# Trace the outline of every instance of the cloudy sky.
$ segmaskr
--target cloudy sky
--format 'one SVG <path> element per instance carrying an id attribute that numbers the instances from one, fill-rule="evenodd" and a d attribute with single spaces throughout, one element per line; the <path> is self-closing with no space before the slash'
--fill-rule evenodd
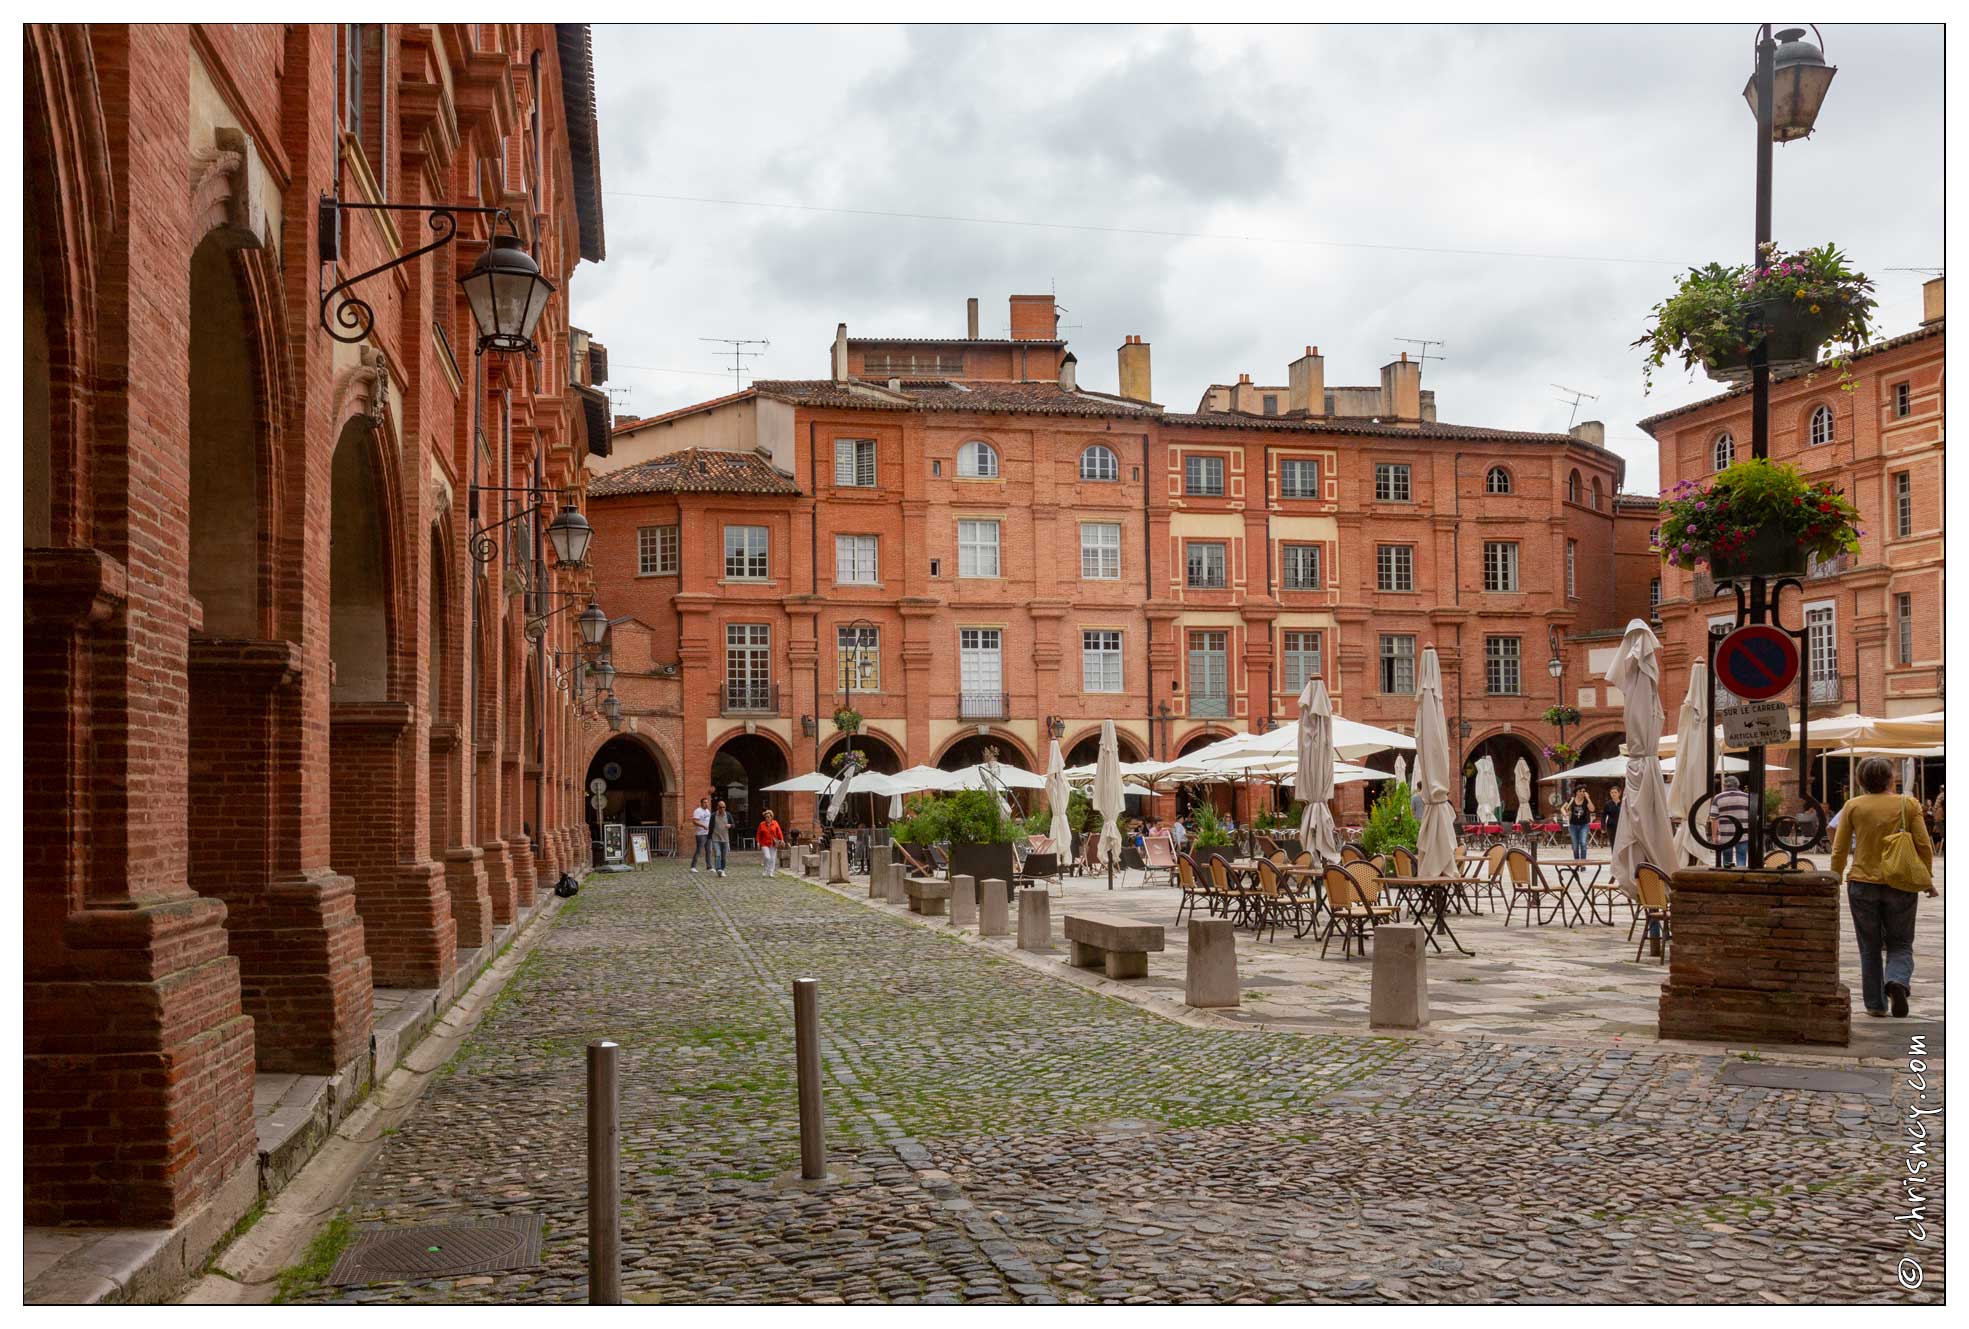
<path id="1" fill-rule="evenodd" d="M 1635 336 L 1682 266 L 1747 257 L 1752 237 L 1753 119 L 1740 94 L 1750 68 L 1752 27 L 1697 27 L 596 27 L 608 260 L 575 280 L 576 319 L 608 344 L 619 409 L 649 415 L 732 390 L 712 337 L 770 339 L 749 368 L 761 377 L 824 377 L 834 324 L 861 335 L 962 335 L 965 297 L 981 297 L 985 335 L 1003 335 L 1007 294 L 1054 290 L 1087 387 L 1114 389 L 1114 348 L 1131 332 L 1151 341 L 1157 400 L 1191 410 L 1205 386 L 1244 373 L 1274 384 L 1306 343 L 1322 347 L 1329 384 L 1365 384 L 1414 337 L 1441 341 L 1422 378 L 1448 422 L 1564 430 L 1573 409 L 1553 384 L 1595 394 L 1578 418 L 1604 418 L 1634 490 L 1654 491 L 1653 446 L 1634 421 L 1715 390 L 1672 370 L 1644 397 Z M 1787 247 L 1836 241 L 1876 280 L 1888 334 L 1916 325 L 1924 272 L 1943 263 L 1942 42 L 1939 27 L 1829 25 L 1823 32 L 1837 75 L 1813 139 L 1776 150 L 1775 238 Z"/>

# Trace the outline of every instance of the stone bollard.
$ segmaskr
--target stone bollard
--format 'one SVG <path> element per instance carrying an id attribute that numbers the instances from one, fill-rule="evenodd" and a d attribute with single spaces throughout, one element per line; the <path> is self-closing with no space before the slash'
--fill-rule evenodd
<path id="1" fill-rule="evenodd" d="M 950 924 L 954 927 L 968 927 L 977 925 L 979 913 L 976 882 L 974 877 L 969 875 L 957 875 L 952 878 L 952 895 L 949 914 Z"/>
<path id="2" fill-rule="evenodd" d="M 908 901 L 906 887 L 909 877 L 900 865 L 893 865 L 884 875 L 884 898 L 888 904 L 907 907 Z"/>
<path id="3" fill-rule="evenodd" d="M 868 898 L 880 900 L 887 898 L 888 887 L 887 882 L 888 873 L 886 869 L 878 869 L 872 865 L 869 877 Z"/>
<path id="4" fill-rule="evenodd" d="M 1017 948 L 1025 951 L 1048 952 L 1053 949 L 1050 913 L 1050 894 L 1044 890 L 1033 889 L 1019 892 Z"/>
<path id="5" fill-rule="evenodd" d="M 1412 924 L 1387 924 L 1374 929 L 1370 1015 L 1370 1027 L 1421 1028 L 1429 1023 L 1425 946 L 1426 927 Z"/>
<path id="6" fill-rule="evenodd" d="M 836 837 L 829 845 L 828 880 L 830 884 L 847 884 L 850 879 L 848 868 L 848 844 L 845 838 Z"/>
<path id="7" fill-rule="evenodd" d="M 1003 879 L 987 879 L 978 884 L 981 893 L 979 901 L 979 936 L 992 937 L 1007 935 L 1009 904 L 1007 884 Z"/>
<path id="8" fill-rule="evenodd" d="M 1189 921 L 1185 1004 L 1192 1007 L 1207 1008 L 1236 1007 L 1241 1003 L 1233 921 L 1226 919 L 1193 919 Z"/>
<path id="9" fill-rule="evenodd" d="M 888 844 L 878 844 L 870 846 L 869 859 L 872 871 L 877 865 L 886 868 L 893 860 L 892 846 Z"/>

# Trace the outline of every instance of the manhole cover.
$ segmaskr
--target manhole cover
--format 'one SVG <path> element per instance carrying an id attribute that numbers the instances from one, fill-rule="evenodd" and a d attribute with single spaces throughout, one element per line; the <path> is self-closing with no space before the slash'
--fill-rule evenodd
<path id="1" fill-rule="evenodd" d="M 543 1220 L 536 1214 L 413 1228 L 372 1228 L 360 1232 L 335 1265 L 327 1281 L 330 1285 L 356 1285 L 382 1281 L 505 1272 L 539 1264 Z"/>
<path id="2" fill-rule="evenodd" d="M 1122 1136 L 1152 1133 L 1161 1130 L 1161 1123 L 1152 1120 L 1123 1118 L 1099 1122 L 1092 1128 L 1093 1133 L 1104 1136 Z"/>
<path id="3" fill-rule="evenodd" d="M 1723 1067 L 1720 1078 L 1723 1083 L 1758 1087 L 1823 1092 L 1848 1093 L 1884 1097 L 1891 1096 L 1891 1076 L 1885 1072 L 1789 1066 L 1732 1060 Z"/>

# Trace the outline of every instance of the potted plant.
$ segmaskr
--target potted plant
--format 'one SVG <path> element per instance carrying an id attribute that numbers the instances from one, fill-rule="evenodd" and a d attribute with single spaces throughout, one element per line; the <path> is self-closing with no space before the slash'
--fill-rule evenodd
<path id="1" fill-rule="evenodd" d="M 1665 561 L 1687 570 L 1706 563 L 1717 580 L 1758 575 L 1775 576 L 1803 574 L 1812 558 L 1824 559 L 1859 551 L 1859 512 L 1840 490 L 1829 483 L 1809 481 L 1795 466 L 1766 459 L 1748 459 L 1725 468 L 1706 486 L 1683 480 L 1662 499 L 1654 546 Z"/>
<path id="2" fill-rule="evenodd" d="M 1567 742 L 1544 746 L 1544 756 L 1561 769 L 1569 768 L 1578 763 L 1580 755 L 1579 749 Z"/>
<path id="3" fill-rule="evenodd" d="M 833 720 L 838 732 L 851 735 L 861 732 L 864 717 L 851 707 L 842 707 L 834 713 Z"/>
<path id="4" fill-rule="evenodd" d="M 1419 827 L 1413 808 L 1411 788 L 1404 782 L 1390 782 L 1386 790 L 1371 808 L 1360 838 L 1362 851 L 1371 856 L 1399 847 L 1414 851 L 1418 845 Z"/>
<path id="5" fill-rule="evenodd" d="M 1643 379 L 1651 390 L 1653 371 L 1678 353 L 1688 368 L 1701 367 L 1716 381 L 1741 384 L 1750 380 L 1752 354 L 1763 344 L 1773 369 L 1815 365 L 1820 349 L 1830 342 L 1856 352 L 1871 336 L 1870 316 L 1876 305 L 1871 280 L 1848 267 L 1844 255 L 1832 244 L 1787 254 L 1767 243 L 1758 266 L 1711 264 L 1689 270 L 1672 295 L 1655 306 L 1653 325 L 1632 344 L 1646 348 Z M 1844 356 L 1835 356 L 1826 367 L 1844 370 Z"/>
<path id="6" fill-rule="evenodd" d="M 1545 722 L 1556 727 L 1575 726 L 1581 722 L 1581 713 L 1577 708 L 1567 705 L 1556 705 L 1545 709 L 1542 716 Z"/>
<path id="7" fill-rule="evenodd" d="M 965 790 L 948 793 L 937 800 L 940 831 L 947 846 L 951 875 L 969 875 L 980 881 L 991 879 L 1012 880 L 1015 872 L 1014 840 L 1021 832 L 1020 824 L 1000 811 L 998 794 L 984 790 Z"/>
<path id="8" fill-rule="evenodd" d="M 1192 842 L 1194 850 L 1225 849 L 1232 845 L 1231 837 L 1225 830 L 1214 806 L 1206 802 L 1195 805 L 1192 810 L 1194 833 Z"/>

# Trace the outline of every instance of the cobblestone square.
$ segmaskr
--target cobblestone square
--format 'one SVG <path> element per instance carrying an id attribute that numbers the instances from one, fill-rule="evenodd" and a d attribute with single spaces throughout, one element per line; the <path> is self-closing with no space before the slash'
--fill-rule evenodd
<path id="1" fill-rule="evenodd" d="M 1433 1043 L 1330 1033 L 1265 1032 L 1177 1023 L 802 882 L 754 876 L 749 858 L 724 880 L 665 864 L 591 880 L 524 962 L 500 1001 L 361 1180 L 350 1215 L 357 1226 L 422 1224 L 517 1212 L 545 1215 L 544 1265 L 517 1273 L 304 1291 L 313 1302 L 577 1302 L 585 1299 L 583 1044 L 604 1035 L 623 1043 L 624 1293 L 655 1302 L 1877 1301 L 1938 1300 L 1943 1286 L 1937 1222 L 1919 1291 L 1899 1289 L 1902 1128 L 1915 1093 L 1896 1075 L 1890 1096 L 1778 1090 L 1723 1083 L 1724 1058 L 1657 1046 L 1566 1048 L 1474 1038 Z M 798 1187 L 789 982 L 819 977 L 832 1184 Z"/>

